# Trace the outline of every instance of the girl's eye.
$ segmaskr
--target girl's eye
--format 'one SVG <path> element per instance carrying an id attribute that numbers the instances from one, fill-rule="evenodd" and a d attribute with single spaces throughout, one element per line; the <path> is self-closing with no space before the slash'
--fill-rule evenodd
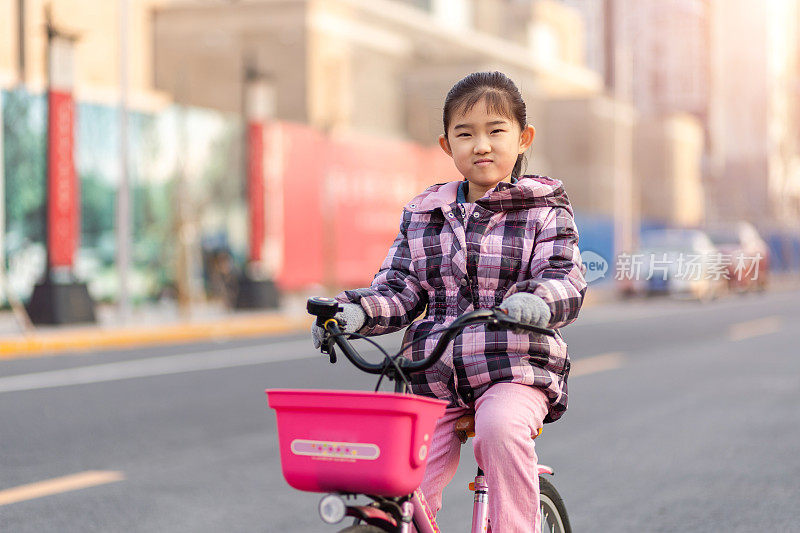
<path id="1" fill-rule="evenodd" d="M 504 132 L 506 130 L 500 129 L 496 129 L 491 132 L 494 133 Z"/>
<path id="2" fill-rule="evenodd" d="M 468 133 L 461 133 L 456 136 L 458 137 L 467 137 L 471 135 Z"/>

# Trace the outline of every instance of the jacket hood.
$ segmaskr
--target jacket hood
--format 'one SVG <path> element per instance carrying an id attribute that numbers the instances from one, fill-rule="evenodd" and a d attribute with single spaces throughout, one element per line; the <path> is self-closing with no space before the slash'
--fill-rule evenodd
<path id="1" fill-rule="evenodd" d="M 515 184 L 501 182 L 475 203 L 488 210 L 497 212 L 546 207 L 564 207 L 572 215 L 572 209 L 562 182 L 548 177 L 535 175 L 526 175 L 519 178 Z M 418 213 L 431 211 L 448 206 L 452 208 L 456 203 L 457 192 L 461 181 L 454 181 L 441 184 L 433 185 L 409 202 L 404 208 L 408 211 Z"/>

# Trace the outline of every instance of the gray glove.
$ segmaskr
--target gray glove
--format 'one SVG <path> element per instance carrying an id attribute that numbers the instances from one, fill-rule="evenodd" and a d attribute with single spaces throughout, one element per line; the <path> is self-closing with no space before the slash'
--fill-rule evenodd
<path id="1" fill-rule="evenodd" d="M 549 307 L 543 299 L 533 294 L 522 292 L 517 292 L 506 298 L 498 307 L 503 310 L 507 311 L 509 317 L 523 323 L 539 327 L 547 327 L 550 321 L 551 315 Z M 516 333 L 531 333 L 525 330 L 515 330 Z"/>
<path id="2" fill-rule="evenodd" d="M 353 333 L 359 330 L 364 324 L 366 320 L 366 315 L 363 309 L 359 304 L 347 303 L 340 304 L 344 308 L 334 316 L 337 320 L 346 322 L 342 330 L 348 333 Z M 316 320 L 312 325 L 311 331 L 314 345 L 316 349 L 320 348 L 324 334 L 324 329 L 316 324 Z"/>

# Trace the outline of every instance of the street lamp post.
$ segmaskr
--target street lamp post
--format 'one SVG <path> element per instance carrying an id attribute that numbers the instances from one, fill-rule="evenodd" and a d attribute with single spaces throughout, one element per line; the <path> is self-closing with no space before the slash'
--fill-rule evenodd
<path id="1" fill-rule="evenodd" d="M 74 46 L 77 36 L 59 30 L 52 24 L 49 7 L 47 11 L 47 60 L 48 78 L 47 99 L 48 103 L 47 124 L 47 182 L 45 202 L 45 241 L 47 256 L 43 280 L 35 286 L 28 307 L 28 312 L 33 324 L 57 324 L 95 321 L 94 304 L 88 293 L 87 285 L 76 279 L 73 272 L 75 255 L 80 235 L 79 185 L 74 166 L 74 102 L 72 94 L 74 69 Z"/>
<path id="2" fill-rule="evenodd" d="M 624 45 L 620 42 L 623 27 L 619 19 L 620 7 L 615 0 L 605 0 L 604 6 L 605 50 L 605 82 L 613 102 L 612 162 L 613 182 L 613 254 L 612 267 L 615 269 L 620 253 L 633 253 L 637 239 L 639 222 L 636 217 L 638 212 L 633 163 L 632 129 L 636 124 L 630 108 L 632 97 L 631 91 L 632 57 L 627 41 Z M 624 123 L 625 131 L 620 131 Z"/>
<path id="3" fill-rule="evenodd" d="M 253 65 L 249 58 L 245 61 L 244 84 L 242 93 L 245 153 L 245 170 L 247 182 L 248 218 L 249 223 L 248 258 L 246 268 L 239 280 L 235 304 L 235 308 L 276 308 L 279 303 L 279 294 L 273 279 L 274 274 L 269 267 L 266 254 L 269 245 L 267 235 L 267 206 L 266 161 L 271 155 L 265 145 L 266 126 L 275 116 L 275 91 L 273 82 L 270 77 L 259 71 Z"/>
<path id="4" fill-rule="evenodd" d="M 128 0 L 119 0 L 118 6 L 119 12 L 119 55 L 120 67 L 119 71 L 120 89 L 119 115 L 120 155 L 120 179 L 117 200 L 116 228 L 117 238 L 118 302 L 118 308 L 121 321 L 125 323 L 130 317 L 130 302 L 128 286 L 131 257 L 131 213 L 130 180 L 128 169 L 129 158 L 128 149 L 128 31 Z"/>

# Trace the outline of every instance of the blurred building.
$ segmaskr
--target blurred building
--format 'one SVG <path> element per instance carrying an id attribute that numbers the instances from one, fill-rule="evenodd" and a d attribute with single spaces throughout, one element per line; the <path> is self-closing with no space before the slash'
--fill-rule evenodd
<path id="1" fill-rule="evenodd" d="M 603 74 L 608 89 L 620 93 L 631 100 L 639 112 L 646 115 L 686 113 L 705 119 L 709 102 L 710 48 L 711 9 L 709 0 L 561 0 L 563 4 L 578 10 L 587 28 L 586 55 L 591 58 L 590 67 Z"/>
<path id="2" fill-rule="evenodd" d="M 630 55 L 632 73 L 630 81 L 632 98 L 638 110 L 644 114 L 687 113 L 697 116 L 701 120 L 706 119 L 709 100 L 710 48 L 709 44 L 710 12 L 708 0 L 616 0 L 615 6 L 618 23 L 617 38 Z"/>
<path id="3" fill-rule="evenodd" d="M 646 225 L 667 225 L 690 226 L 702 223 L 705 216 L 705 200 L 702 171 L 708 98 L 708 8 L 706 0 L 561 0 L 564 4 L 576 9 L 590 29 L 587 33 L 587 53 L 592 59 L 593 68 L 602 73 L 607 91 L 618 99 L 631 102 L 639 117 L 633 124 L 634 150 L 634 188 L 642 222 Z"/>
<path id="4" fill-rule="evenodd" d="M 714 1 L 712 92 L 710 122 L 709 180 L 714 219 L 725 220 L 743 217 L 760 224 L 762 228 L 780 226 L 797 228 L 800 216 L 800 64 L 798 53 L 800 11 L 797 0 L 761 3 L 742 0 Z"/>
<path id="5" fill-rule="evenodd" d="M 688 147 L 698 126 L 702 131 L 701 180 L 686 188 L 687 176 L 664 176 L 663 167 L 647 164 L 660 158 L 637 157 L 636 176 L 643 190 L 642 205 L 643 217 L 679 225 L 745 218 L 769 226 L 796 226 L 798 217 L 798 101 L 798 74 L 798 1 L 762 2 L 743 0 L 561 0 L 579 11 L 587 25 L 600 27 L 587 33 L 587 49 L 603 53 L 592 65 L 603 73 L 609 89 L 628 95 L 640 114 L 641 131 L 637 131 L 637 155 L 656 131 L 677 131 L 668 124 L 686 123 L 691 115 L 699 121 L 693 127 L 684 129 L 687 137 L 677 142 Z M 694 206 L 694 213 L 652 211 L 647 195 L 665 187 L 664 178 L 671 182 L 666 188 L 683 190 L 684 204 Z M 657 154 L 664 140 L 658 140 L 653 148 Z M 692 172 L 692 181 L 698 178 L 697 172 Z"/>
<path id="6" fill-rule="evenodd" d="M 441 105 L 448 88 L 462 75 L 478 69 L 500 68 L 508 72 L 533 101 L 599 92 L 601 80 L 583 65 L 582 48 L 573 44 L 582 27 L 574 13 L 559 6 L 501 0 L 435 2 L 336 0 L 253 1 L 233 4 L 198 0 L 164 5 L 154 12 L 155 84 L 182 102 L 234 111 L 240 109 L 241 84 L 246 65 L 271 77 L 277 94 L 276 118 L 307 123 L 327 131 L 357 131 L 433 143 L 441 130 Z"/>
<path id="7" fill-rule="evenodd" d="M 672 113 L 655 119 L 642 117 L 636 127 L 634 146 L 634 166 L 641 174 L 637 174 L 641 204 L 641 212 L 646 213 L 650 222 L 664 222 L 683 227 L 696 226 L 702 222 L 705 212 L 702 167 L 704 140 L 704 131 L 698 119 L 688 114 Z"/>
<path id="8" fill-rule="evenodd" d="M 601 75 L 605 75 L 606 69 L 606 11 L 606 0 L 560 0 L 563 4 L 576 10 L 582 18 L 585 28 L 585 35 L 584 42 L 587 66 Z"/>
<path id="9" fill-rule="evenodd" d="M 43 92 L 46 81 L 46 44 L 45 17 L 46 7 L 50 6 L 53 21 L 60 29 L 77 35 L 75 54 L 75 96 L 79 101 L 116 105 L 119 101 L 119 81 L 121 56 L 119 42 L 120 28 L 119 1 L 90 2 L 77 0 L 0 0 L 0 88 L 9 88 L 20 85 L 33 92 Z M 159 110 L 169 103 L 170 97 L 153 89 L 153 44 L 150 21 L 152 8 L 171 0 L 129 0 L 128 23 L 129 44 L 126 60 L 128 73 L 130 106 L 136 109 Z M 25 13 L 18 12 L 21 5 Z"/>

